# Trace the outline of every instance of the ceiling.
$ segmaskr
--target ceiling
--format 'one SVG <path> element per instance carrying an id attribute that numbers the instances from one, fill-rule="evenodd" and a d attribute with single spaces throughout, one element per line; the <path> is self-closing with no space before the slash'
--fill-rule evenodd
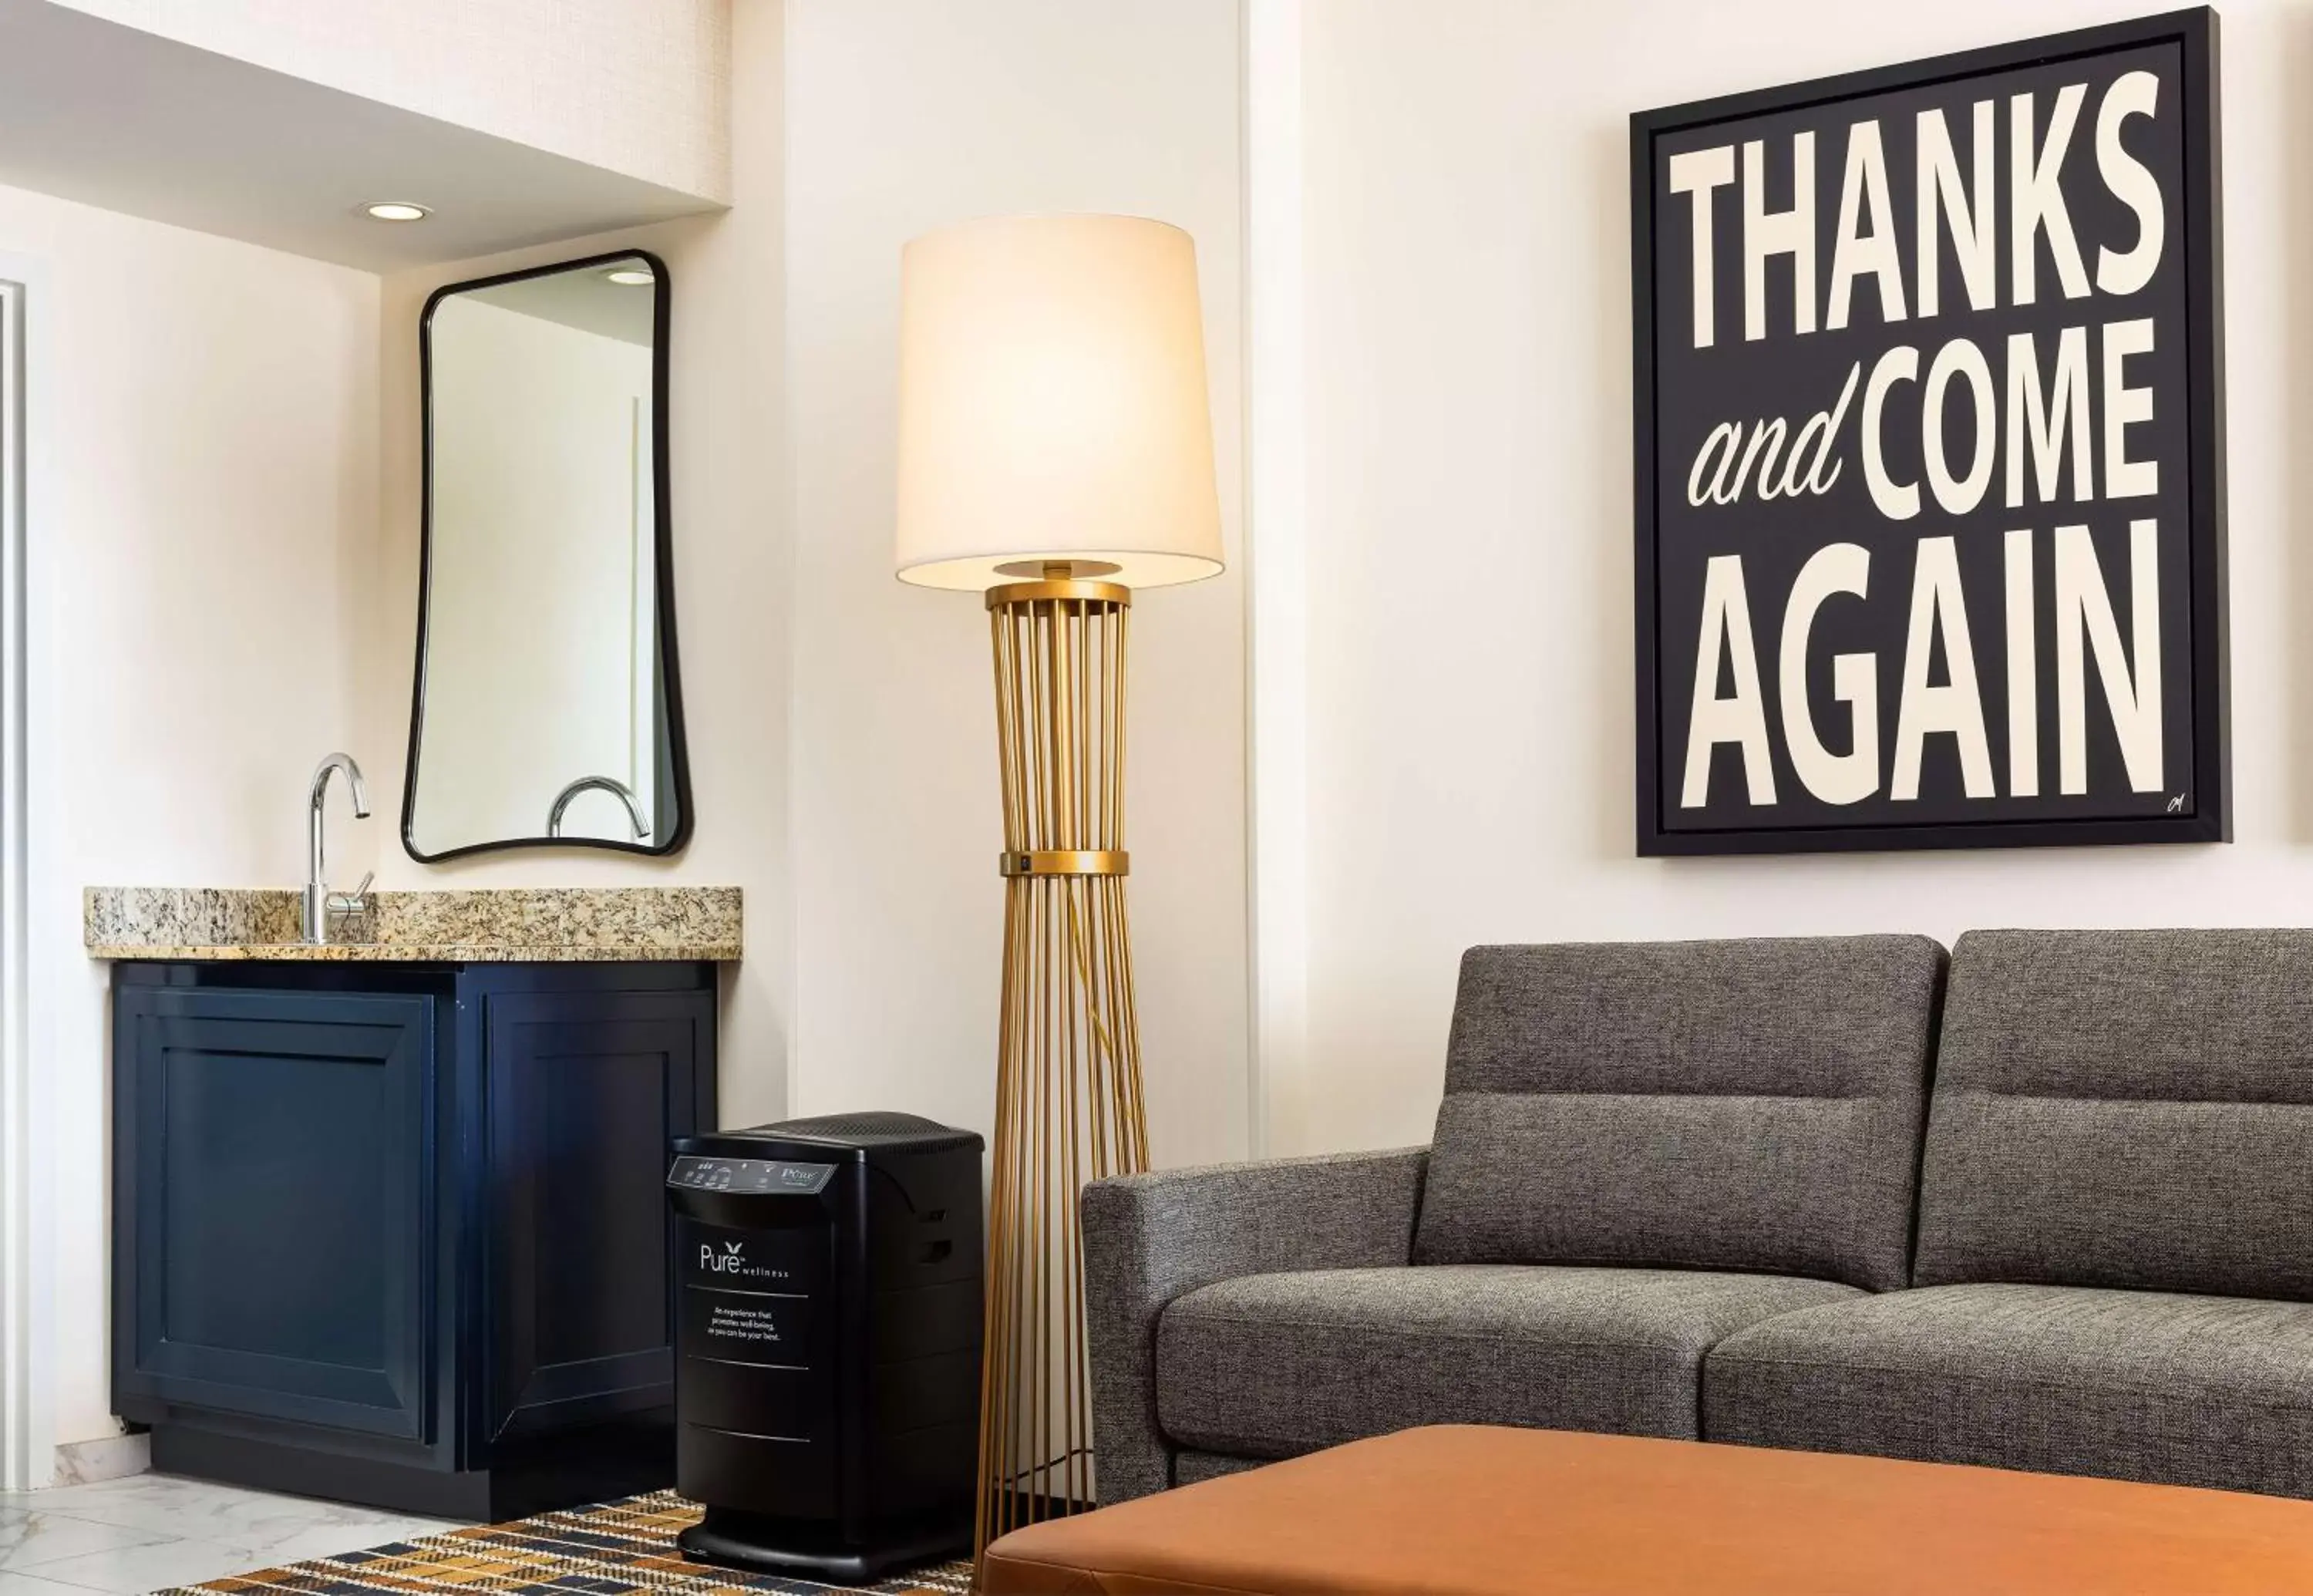
<path id="1" fill-rule="evenodd" d="M 0 0 L 0 182 L 376 272 L 450 261 L 722 207 L 715 202 L 37 0 Z M 423 222 L 383 225 L 359 214 L 365 202 L 412 199 L 433 208 Z"/>

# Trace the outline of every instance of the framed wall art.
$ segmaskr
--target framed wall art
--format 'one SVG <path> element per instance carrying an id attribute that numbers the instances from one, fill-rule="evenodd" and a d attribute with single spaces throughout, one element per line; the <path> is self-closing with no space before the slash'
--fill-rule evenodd
<path id="1" fill-rule="evenodd" d="M 2223 451 L 2216 15 L 2204 8 L 1633 117 L 1638 851 L 1647 855 L 2228 840 Z"/>

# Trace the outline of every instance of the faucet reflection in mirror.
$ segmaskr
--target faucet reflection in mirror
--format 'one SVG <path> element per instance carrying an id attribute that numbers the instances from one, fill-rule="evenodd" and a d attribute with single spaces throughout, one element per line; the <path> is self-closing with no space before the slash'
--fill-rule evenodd
<path id="1" fill-rule="evenodd" d="M 673 627 L 666 453 L 669 273 L 654 256 L 631 251 L 444 287 L 430 298 L 419 329 L 426 410 L 423 586 L 403 835 L 411 856 L 428 862 L 488 848 L 556 843 L 667 854 L 687 842 L 691 818 Z M 594 790 L 616 796 L 620 804 L 570 801 Z"/>
<path id="2" fill-rule="evenodd" d="M 547 833 L 551 839 L 562 836 L 566 813 L 574 800 L 583 793 L 592 790 L 604 791 L 615 796 L 627 810 L 634 836 L 638 840 L 648 838 L 649 831 L 635 794 L 622 783 L 608 776 L 588 776 L 574 780 L 558 795 L 550 811 Z"/>
<path id="3" fill-rule="evenodd" d="M 329 918 L 331 913 L 357 913 L 366 908 L 366 893 L 374 874 L 368 871 L 351 894 L 332 895 L 326 883 L 325 802 L 331 775 L 343 772 L 355 818 L 366 818 L 370 813 L 363 775 L 357 763 L 347 753 L 335 752 L 325 756 L 317 766 L 310 782 L 308 809 L 308 877 L 301 898 L 301 939 L 316 947 L 329 942 Z"/>

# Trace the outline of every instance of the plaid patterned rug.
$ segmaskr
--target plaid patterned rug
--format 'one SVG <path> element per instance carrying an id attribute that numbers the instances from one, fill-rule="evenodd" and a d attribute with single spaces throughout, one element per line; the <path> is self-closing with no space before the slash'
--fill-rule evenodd
<path id="1" fill-rule="evenodd" d="M 156 1596 L 196 1596 L 196 1592 L 298 1592 L 307 1596 L 356 1596 L 382 1592 L 422 1596 L 427 1593 L 549 1593 L 552 1596 L 617 1596 L 632 1592 L 663 1592 L 667 1596 L 712 1596 L 718 1592 L 775 1592 L 788 1596 L 859 1589 L 891 1596 L 963 1596 L 969 1589 L 969 1561 L 942 1564 L 905 1577 L 862 1587 L 831 1585 L 799 1578 L 730 1571 L 685 1560 L 675 1547 L 675 1537 L 700 1517 L 701 1508 L 668 1491 L 606 1503 L 406 1541 L 162 1592 Z"/>

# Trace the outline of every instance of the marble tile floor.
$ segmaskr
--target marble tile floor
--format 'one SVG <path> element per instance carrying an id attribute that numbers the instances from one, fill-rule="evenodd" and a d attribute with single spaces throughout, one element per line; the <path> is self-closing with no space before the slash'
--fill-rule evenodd
<path id="1" fill-rule="evenodd" d="M 277 1495 L 176 1477 L 150 1474 L 27 1493 L 0 1493 L 0 1596 L 87 1596 L 91 1591 L 128 1596 L 445 1531 L 456 1524 L 351 1505 Z"/>

